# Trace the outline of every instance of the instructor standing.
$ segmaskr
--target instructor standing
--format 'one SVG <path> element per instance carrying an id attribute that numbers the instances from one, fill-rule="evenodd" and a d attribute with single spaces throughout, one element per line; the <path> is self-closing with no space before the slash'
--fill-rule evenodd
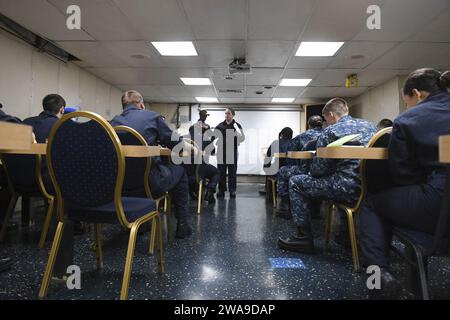
<path id="1" fill-rule="evenodd" d="M 241 125 L 234 120 L 235 112 L 232 108 L 227 108 L 225 111 L 225 120 L 216 126 L 215 130 L 220 132 L 215 134 L 218 135 L 217 144 L 217 161 L 220 174 L 219 191 L 217 195 L 218 198 L 223 198 L 226 190 L 226 183 L 227 169 L 228 171 L 228 189 L 230 193 L 230 198 L 236 198 L 236 178 L 238 155 L 238 145 L 246 139 Z"/>

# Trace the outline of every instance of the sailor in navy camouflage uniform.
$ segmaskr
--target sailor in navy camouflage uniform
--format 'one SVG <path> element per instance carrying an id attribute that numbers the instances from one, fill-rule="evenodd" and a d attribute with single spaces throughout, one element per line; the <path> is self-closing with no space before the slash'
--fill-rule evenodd
<path id="1" fill-rule="evenodd" d="M 277 181 L 278 206 L 276 212 L 278 216 L 288 219 L 290 219 L 289 200 L 289 191 L 288 186 L 290 178 L 296 175 L 307 173 L 309 170 L 308 160 L 304 160 L 288 159 L 288 165 L 281 167 L 279 171 L 278 170 Z M 306 131 L 298 135 L 290 141 L 290 144 L 288 148 L 289 151 L 305 151 L 308 144 L 313 141 L 316 141 L 322 132 L 323 122 L 322 117 L 318 116 L 313 116 L 308 119 L 308 124 L 309 130 Z"/>
<path id="2" fill-rule="evenodd" d="M 315 158 L 312 163 L 309 174 L 302 174 L 291 177 L 289 181 L 289 193 L 291 209 L 294 222 L 298 229 L 298 234 L 288 239 L 280 238 L 278 242 L 279 247 L 286 250 L 309 253 L 314 252 L 314 244 L 310 221 L 314 200 L 330 200 L 353 205 L 358 199 L 360 192 L 359 160 L 351 159 L 335 160 L 337 159 Z M 346 101 L 340 98 L 334 98 L 327 103 L 322 111 L 328 126 L 320 136 L 317 142 L 317 148 L 323 147 L 347 135 L 361 134 L 354 144 L 359 145 L 366 145 L 376 132 L 376 126 L 368 121 L 352 118 L 348 113 L 348 107 Z"/>

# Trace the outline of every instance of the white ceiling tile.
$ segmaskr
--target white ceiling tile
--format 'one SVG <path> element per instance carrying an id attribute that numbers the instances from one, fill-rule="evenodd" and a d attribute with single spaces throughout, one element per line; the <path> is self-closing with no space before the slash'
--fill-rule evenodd
<path id="1" fill-rule="evenodd" d="M 65 13 L 69 5 L 77 4 L 81 9 L 82 21 L 82 28 L 96 40 L 139 40 L 139 35 L 128 22 L 126 16 L 109 0 L 75 0 L 48 0 L 62 12 Z"/>
<path id="2" fill-rule="evenodd" d="M 222 104 L 223 103 L 238 104 L 246 102 L 244 97 L 240 98 L 219 98 L 219 100 Z"/>
<path id="3" fill-rule="evenodd" d="M 161 67 L 165 66 L 164 62 L 159 54 L 153 46 L 149 42 L 145 41 L 105 41 L 101 42 L 102 46 L 109 52 L 113 53 L 122 60 L 125 64 L 125 66 L 136 67 Z M 104 54 L 101 51 L 97 53 L 100 57 Z M 140 57 L 131 57 L 136 55 Z"/>
<path id="4" fill-rule="evenodd" d="M 28 29 L 39 35 L 51 40 L 94 40 L 91 36 L 83 30 L 71 30 L 67 29 L 65 11 L 62 13 L 50 3 L 44 0 L 0 0 L 0 12 L 4 15 Z"/>
<path id="5" fill-rule="evenodd" d="M 293 56 L 287 65 L 287 68 L 291 69 L 292 68 L 297 68 L 314 69 L 316 68 L 321 69 L 326 68 L 333 58 L 331 57 L 305 57 Z"/>
<path id="6" fill-rule="evenodd" d="M 393 1 L 385 1 L 381 7 L 381 30 L 370 30 L 365 27 L 356 35 L 355 40 L 388 41 L 402 41 L 418 32 L 430 23 L 441 13 L 447 9 L 449 4 L 448 0 L 397 0 Z"/>
<path id="7" fill-rule="evenodd" d="M 276 88 L 268 89 L 263 88 L 265 87 L 259 86 L 247 86 L 246 89 L 246 97 L 253 98 L 264 98 L 271 97 L 275 89 Z M 262 92 L 262 94 L 258 94 L 255 92 Z"/>
<path id="8" fill-rule="evenodd" d="M 255 68 L 252 70 L 252 74 L 246 75 L 245 74 L 246 80 L 246 84 L 249 85 L 277 85 L 283 72 L 283 69 L 273 69 L 259 68 Z"/>
<path id="9" fill-rule="evenodd" d="M 249 29 L 248 39 L 293 40 L 297 40 L 307 21 L 308 16 L 310 15 L 313 8 L 313 0 L 279 0 L 275 1 L 271 0 L 250 0 Z"/>
<path id="10" fill-rule="evenodd" d="M 286 64 L 289 58 L 293 53 L 295 42 L 293 41 L 273 41 L 259 40 L 257 41 L 248 41 L 247 47 L 248 49 L 247 62 L 251 64 L 252 67 L 269 67 L 273 68 L 280 67 L 285 67 Z"/>
<path id="11" fill-rule="evenodd" d="M 353 74 L 358 72 L 358 69 L 327 69 L 322 71 L 318 77 L 313 80 L 310 84 L 310 86 L 318 86 L 322 87 L 339 86 L 345 86 L 345 81 L 348 75 Z"/>
<path id="12" fill-rule="evenodd" d="M 390 80 L 397 76 L 409 74 L 412 70 L 404 70 L 382 69 L 365 69 L 358 73 L 359 85 L 362 86 L 368 86 L 370 87 L 379 85 Z"/>
<path id="13" fill-rule="evenodd" d="M 406 40 L 409 41 L 435 42 L 450 42 L 450 9 L 443 12 L 436 18 L 421 28 L 416 34 Z"/>
<path id="14" fill-rule="evenodd" d="M 304 87 L 277 87 L 274 93 L 273 97 L 280 98 L 294 98 L 301 94 L 306 88 Z"/>
<path id="15" fill-rule="evenodd" d="M 123 67 L 127 66 L 126 62 L 117 56 L 115 52 L 105 47 L 102 43 L 95 41 L 57 41 L 57 45 L 71 54 L 80 59 L 84 63 L 85 67 L 109 67 L 113 66 L 118 67 Z"/>
<path id="16" fill-rule="evenodd" d="M 139 33 L 141 40 L 170 41 L 193 40 L 194 36 L 192 32 L 188 21 L 182 9 L 178 4 L 177 0 L 134 0 L 131 2 L 128 0 L 112 0 L 116 5 L 127 18 L 127 22 L 136 29 Z"/>
<path id="17" fill-rule="evenodd" d="M 383 1 L 377 0 L 360 0 L 356 1 L 352 0 L 317 0 L 315 11 L 302 37 L 302 41 L 347 41 L 352 39 L 366 23 L 367 16 L 366 11 L 368 6 L 380 4 Z"/>
<path id="18" fill-rule="evenodd" d="M 298 98 L 331 98 L 335 96 L 334 94 L 337 90 L 337 88 L 335 87 L 307 87 L 303 92 Z"/>
<path id="19" fill-rule="evenodd" d="M 282 78 L 295 79 L 313 79 L 323 70 L 319 69 L 286 69 L 283 75 L 282 74 Z"/>
<path id="20" fill-rule="evenodd" d="M 244 86 L 244 75 L 234 75 L 233 74 L 232 79 L 225 79 L 225 74 L 222 75 L 216 74 L 213 75 L 213 80 L 214 86 L 218 89 L 232 89 L 243 88 Z"/>
<path id="21" fill-rule="evenodd" d="M 344 45 L 335 58 L 333 58 L 331 62 L 328 66 L 330 68 L 363 68 L 368 65 L 394 47 L 398 43 L 394 42 L 380 42 L 358 41 L 354 41 L 343 44 Z M 355 60 L 351 57 L 355 55 L 360 55 L 361 57 Z"/>
<path id="22" fill-rule="evenodd" d="M 220 39 L 245 39 L 246 30 L 247 8 L 246 0 L 235 0 L 231 1 L 215 0 L 181 0 L 191 26 L 195 35 L 196 39 L 211 39 L 215 40 Z"/>
<path id="23" fill-rule="evenodd" d="M 448 46 L 448 44 L 434 43 L 405 42 L 395 47 L 379 59 L 371 64 L 368 68 L 376 68 L 385 69 L 389 68 L 396 69 L 413 69 L 428 66 L 432 67 L 433 62 L 429 57 L 432 55 L 438 54 Z"/>
<path id="24" fill-rule="evenodd" d="M 163 94 L 170 97 L 194 97 L 199 96 L 214 97 L 216 96 L 215 92 L 213 88 L 209 86 L 185 86 L 181 85 L 179 86 L 157 86 L 157 89 Z"/>
<path id="25" fill-rule="evenodd" d="M 266 104 L 271 103 L 271 98 L 246 98 L 245 101 L 245 103 L 254 104 Z"/>
<path id="26" fill-rule="evenodd" d="M 368 91 L 368 87 L 347 88 L 346 88 L 345 87 L 341 88 L 337 88 L 337 89 L 334 94 L 336 96 L 346 98 L 351 97 L 355 97 L 360 95 L 366 91 L 367 89 Z"/>

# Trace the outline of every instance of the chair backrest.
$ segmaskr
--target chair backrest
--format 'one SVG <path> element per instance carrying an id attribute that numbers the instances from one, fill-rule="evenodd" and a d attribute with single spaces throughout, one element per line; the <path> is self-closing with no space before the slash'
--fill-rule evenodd
<path id="1" fill-rule="evenodd" d="M 125 161 L 120 140 L 111 125 L 99 115 L 91 112 L 74 112 L 64 116 L 53 128 L 50 134 L 47 152 L 47 161 L 50 174 L 57 193 L 58 205 L 58 212 L 61 220 L 63 208 L 78 207 L 95 207 L 114 201 L 119 220 L 123 225 L 128 225 L 121 202 L 121 194 L 125 171 Z M 87 119 L 87 122 L 76 122 L 71 120 L 75 118 Z"/>
<path id="2" fill-rule="evenodd" d="M 151 197 L 148 181 L 151 167 L 151 157 L 146 158 L 126 158 L 125 163 L 125 177 L 123 185 L 123 195 L 128 196 L 144 196 Z M 127 126 L 118 126 L 114 128 L 123 146 L 124 145 L 137 145 L 148 146 L 147 142 L 139 132 Z"/>
<path id="3" fill-rule="evenodd" d="M 369 160 L 365 159 L 360 161 L 361 190 L 361 194 L 355 207 L 356 211 L 361 205 L 367 193 L 374 193 L 392 186 L 393 185 L 391 175 L 390 176 L 389 164 L 387 160 Z M 387 148 L 389 144 L 392 128 L 393 127 L 388 127 L 377 132 L 370 140 L 367 145 L 367 147 L 374 148 Z"/>

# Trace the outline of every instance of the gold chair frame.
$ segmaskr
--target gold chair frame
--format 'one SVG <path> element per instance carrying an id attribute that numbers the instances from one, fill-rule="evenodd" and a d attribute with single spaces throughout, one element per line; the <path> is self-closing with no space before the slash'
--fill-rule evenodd
<path id="1" fill-rule="evenodd" d="M 130 231 L 121 291 L 120 296 L 121 301 L 127 299 L 133 259 L 134 251 L 139 227 L 146 222 L 155 219 L 158 231 L 158 245 L 159 249 L 158 260 L 158 268 L 159 272 L 163 272 L 163 249 L 161 223 L 158 210 L 152 211 L 133 222 L 128 221 L 125 214 L 122 203 L 121 196 L 125 173 L 125 158 L 121 143 L 117 134 L 109 123 L 101 116 L 92 112 L 81 111 L 68 114 L 62 117 L 53 127 L 49 137 L 49 141 L 47 151 L 47 161 L 50 175 L 56 191 L 57 201 L 57 213 L 59 221 L 47 264 L 45 270 L 39 293 L 39 298 L 44 299 L 47 295 L 48 289 L 52 275 L 55 262 L 61 241 L 67 219 L 64 208 L 64 201 L 57 181 L 51 161 L 52 157 L 52 143 L 56 133 L 63 123 L 72 119 L 80 117 L 89 119 L 100 124 L 107 133 L 115 148 L 118 160 L 118 171 L 114 193 L 114 200 L 117 217 L 121 225 Z M 100 269 L 103 265 L 103 259 L 101 243 L 100 224 L 95 224 L 97 260 L 97 264 Z"/>
<path id="2" fill-rule="evenodd" d="M 335 208 L 343 209 L 346 214 L 350 239 L 352 255 L 353 264 L 355 272 L 360 272 L 360 263 L 357 242 L 354 218 L 355 214 L 359 211 L 367 193 L 367 183 L 365 175 L 366 159 L 362 159 L 360 163 L 361 191 L 356 205 L 353 207 L 331 201 L 327 202 L 326 218 L 325 223 L 325 249 L 329 249 L 329 244 L 332 228 L 332 217 Z M 373 147 L 380 137 L 392 131 L 392 127 L 385 128 L 377 132 L 370 140 L 367 147 Z"/>

